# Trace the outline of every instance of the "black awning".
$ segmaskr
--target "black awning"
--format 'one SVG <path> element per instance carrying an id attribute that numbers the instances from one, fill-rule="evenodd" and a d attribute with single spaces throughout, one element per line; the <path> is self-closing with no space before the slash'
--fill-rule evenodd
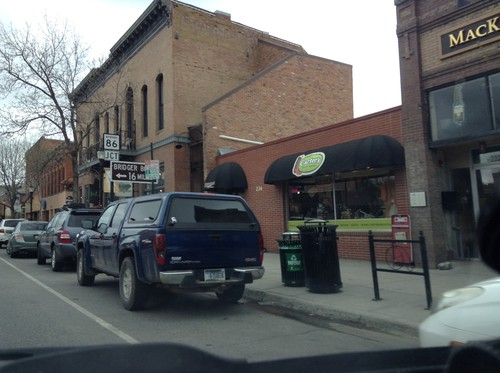
<path id="1" fill-rule="evenodd" d="M 358 170 L 382 168 L 400 166 L 404 165 L 404 150 L 402 146 L 398 141 L 391 137 L 382 135 L 377 135 L 330 146 L 321 148 L 302 153 L 298 153 L 282 157 L 274 161 L 269 167 L 266 172 L 264 180 L 265 184 L 271 184 L 285 180 L 292 180 L 304 177 L 310 175 L 317 175 L 346 172 Z M 301 160 L 307 161 L 310 166 L 307 168 Z M 314 170 L 314 164 L 319 166 Z"/>
<path id="2" fill-rule="evenodd" d="M 246 176 L 241 166 L 235 162 L 228 162 L 219 165 L 212 169 L 205 180 L 204 189 L 208 191 L 223 193 L 233 193 L 242 192 L 248 188 Z"/>

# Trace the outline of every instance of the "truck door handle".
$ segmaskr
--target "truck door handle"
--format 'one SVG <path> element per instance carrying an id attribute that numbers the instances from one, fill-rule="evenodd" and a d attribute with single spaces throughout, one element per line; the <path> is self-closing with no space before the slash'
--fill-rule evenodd
<path id="1" fill-rule="evenodd" d="M 223 236 L 220 234 L 210 234 L 208 235 L 209 239 L 216 240 L 221 240 Z"/>

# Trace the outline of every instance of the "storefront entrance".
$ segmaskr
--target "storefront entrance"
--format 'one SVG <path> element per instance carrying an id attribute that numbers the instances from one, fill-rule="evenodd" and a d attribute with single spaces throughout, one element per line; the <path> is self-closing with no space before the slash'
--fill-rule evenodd
<path id="1" fill-rule="evenodd" d="M 455 256 L 460 259 L 477 258 L 478 254 L 476 249 L 475 230 L 475 223 L 473 205 L 473 197 L 471 184 L 470 169 L 468 168 L 452 169 L 452 181 L 455 189 L 450 198 L 453 201 L 445 201 L 445 205 L 448 203 L 452 213 L 452 218 L 453 244 Z"/>
<path id="2" fill-rule="evenodd" d="M 477 149 L 472 152 L 472 171 L 468 168 L 460 168 L 452 170 L 452 175 L 453 191 L 449 199 L 452 201 L 449 209 L 452 213 L 453 246 L 455 251 L 455 256 L 462 259 L 477 258 L 479 257 L 476 232 L 476 222 L 483 208 L 488 205 L 490 200 L 495 194 L 500 192 L 500 148 L 489 148 Z M 445 207 L 451 201 L 443 201 Z M 444 195 L 442 199 L 447 199 Z"/>

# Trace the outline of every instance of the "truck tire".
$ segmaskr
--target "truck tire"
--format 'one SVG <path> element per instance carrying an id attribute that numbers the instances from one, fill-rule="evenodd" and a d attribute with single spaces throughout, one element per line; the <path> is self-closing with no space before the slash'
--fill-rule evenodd
<path id="1" fill-rule="evenodd" d="M 37 246 L 37 264 L 40 265 L 44 265 L 46 264 L 46 260 L 45 256 L 43 256 L 40 245 L 39 243 Z"/>
<path id="2" fill-rule="evenodd" d="M 83 249 L 82 251 L 81 249 L 77 251 L 77 263 L 76 265 L 77 279 L 80 286 L 90 286 L 94 285 L 95 277 L 95 275 L 90 275 L 86 274 L 88 273 L 86 262 L 84 256 Z"/>
<path id="3" fill-rule="evenodd" d="M 151 290 L 149 285 L 141 281 L 137 276 L 134 259 L 133 257 L 125 257 L 120 268 L 119 283 L 120 296 L 125 309 L 130 310 L 138 310 L 144 308 L 149 299 L 150 291 Z"/>
<path id="4" fill-rule="evenodd" d="M 245 284 L 237 284 L 220 290 L 216 292 L 218 299 L 225 303 L 238 303 L 238 302 L 242 297 L 244 293 L 245 288 Z"/>

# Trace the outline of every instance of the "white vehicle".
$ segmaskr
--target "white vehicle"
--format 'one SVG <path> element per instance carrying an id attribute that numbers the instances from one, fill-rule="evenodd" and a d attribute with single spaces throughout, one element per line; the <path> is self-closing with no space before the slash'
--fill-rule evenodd
<path id="1" fill-rule="evenodd" d="M 8 242 L 10 238 L 10 236 L 13 231 L 18 223 L 25 220 L 26 219 L 4 219 L 0 221 L 0 247 L 1 249 L 2 245 L 7 245 Z"/>
<path id="2" fill-rule="evenodd" d="M 466 287 L 445 292 L 433 310 L 433 314 L 426 318 L 419 326 L 420 347 L 428 347 L 458 345 L 471 341 L 486 340 L 500 338 L 500 276 L 489 280 L 470 285 Z"/>

